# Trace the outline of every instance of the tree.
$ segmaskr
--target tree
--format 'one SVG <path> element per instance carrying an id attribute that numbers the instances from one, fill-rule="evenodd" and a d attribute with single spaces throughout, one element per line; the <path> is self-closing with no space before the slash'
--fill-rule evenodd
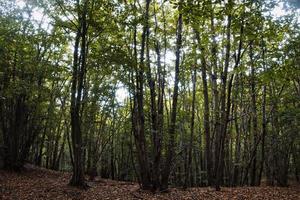
<path id="1" fill-rule="evenodd" d="M 178 6 L 179 14 L 177 23 L 176 40 L 176 50 L 175 71 L 175 75 L 174 86 L 172 103 L 171 120 L 170 119 L 169 136 L 168 147 L 165 164 L 162 174 L 162 183 L 161 190 L 166 190 L 168 187 L 168 183 L 172 165 L 174 157 L 175 151 L 174 147 L 175 143 L 176 124 L 177 108 L 178 95 L 179 85 L 178 87 L 179 81 L 180 63 L 180 59 L 182 44 L 183 19 L 183 17 L 181 11 L 182 1 L 180 1 Z"/>
<path id="2" fill-rule="evenodd" d="M 78 19 L 79 23 L 76 34 L 73 57 L 73 71 L 72 75 L 71 96 L 71 104 L 70 108 L 71 118 L 71 130 L 73 153 L 74 162 L 73 165 L 73 174 L 70 183 L 71 185 L 76 186 L 86 187 L 86 184 L 84 180 L 84 174 L 82 152 L 82 137 L 81 126 L 80 111 L 82 104 L 82 95 L 84 78 L 86 71 L 86 61 L 87 51 L 86 40 L 88 27 L 87 20 L 87 14 L 89 1 L 85 0 L 83 3 L 82 11 L 78 10 Z M 81 6 L 80 1 L 78 0 L 76 5 L 79 9 Z M 79 46 L 81 41 L 80 51 L 81 50 L 79 57 Z"/>

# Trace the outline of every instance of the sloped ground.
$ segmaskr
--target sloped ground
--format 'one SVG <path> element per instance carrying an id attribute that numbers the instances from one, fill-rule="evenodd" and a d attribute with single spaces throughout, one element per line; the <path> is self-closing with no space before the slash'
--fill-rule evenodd
<path id="1" fill-rule="evenodd" d="M 19 174 L 5 171 L 0 171 L 0 200 L 41 200 L 45 199 L 50 200 L 79 200 L 83 199 L 88 200 L 106 200 L 110 199 L 117 200 L 143 199 L 148 200 L 160 199 L 193 200 L 216 200 L 218 199 L 223 200 L 227 199 L 234 200 L 244 200 L 248 199 L 263 200 L 283 200 L 287 199 L 292 200 L 300 200 L 300 186 L 292 186 L 288 188 L 270 187 L 253 187 L 231 188 L 222 188 L 222 192 L 216 192 L 209 188 L 192 188 L 187 190 L 171 189 L 169 193 L 155 194 L 148 192 L 140 191 L 138 185 L 134 183 L 111 181 L 113 180 L 103 180 L 90 183 L 92 187 L 86 191 L 76 188 L 67 185 L 71 174 L 36 168 L 32 168 Z"/>

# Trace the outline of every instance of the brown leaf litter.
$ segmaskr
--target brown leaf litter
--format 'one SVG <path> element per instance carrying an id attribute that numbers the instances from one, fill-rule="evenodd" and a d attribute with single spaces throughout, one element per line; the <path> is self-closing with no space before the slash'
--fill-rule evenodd
<path id="1" fill-rule="evenodd" d="M 173 188 L 167 193 L 160 193 L 154 194 L 150 192 L 141 191 L 138 184 L 134 183 L 109 180 L 105 180 L 90 182 L 91 188 L 84 190 L 69 186 L 68 182 L 70 178 L 70 173 L 60 172 L 33 167 L 32 169 L 19 173 L 0 171 L 0 199 L 3 200 L 55 200 L 132 200 L 138 199 L 151 200 L 159 199 L 166 200 L 230 200 L 246 200 L 250 199 L 261 200 L 300 200 L 300 186 L 297 185 L 285 188 L 273 187 L 246 187 L 222 188 L 222 192 L 216 192 L 211 188 L 190 188 L 185 190 Z"/>

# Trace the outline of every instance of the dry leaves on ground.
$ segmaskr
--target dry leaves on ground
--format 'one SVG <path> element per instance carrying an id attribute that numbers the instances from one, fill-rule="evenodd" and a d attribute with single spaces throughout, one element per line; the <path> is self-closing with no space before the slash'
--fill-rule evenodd
<path id="1" fill-rule="evenodd" d="M 92 187 L 87 190 L 83 190 L 69 186 L 68 183 L 71 174 L 36 168 L 31 168 L 31 169 L 21 173 L 15 173 L 3 171 L 0 171 L 0 199 L 3 200 L 55 200 L 123 200 L 138 199 L 153 200 L 157 199 L 172 200 L 202 200 L 245 200 L 249 199 L 262 200 L 300 200 L 300 186 L 292 186 L 287 188 L 271 187 L 250 187 L 222 188 L 222 192 L 216 192 L 209 188 L 192 188 L 184 190 L 174 188 L 168 193 L 164 193 L 152 194 L 152 193 L 139 190 L 139 186 L 135 183 L 106 180 L 97 181 L 89 183 Z"/>

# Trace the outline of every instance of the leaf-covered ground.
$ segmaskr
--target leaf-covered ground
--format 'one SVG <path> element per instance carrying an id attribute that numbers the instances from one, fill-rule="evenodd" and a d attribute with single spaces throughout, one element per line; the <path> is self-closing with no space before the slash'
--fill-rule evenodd
<path id="1" fill-rule="evenodd" d="M 209 188 L 192 188 L 187 190 L 175 189 L 171 189 L 169 193 L 153 194 L 152 193 L 139 190 L 139 186 L 134 183 L 113 181 L 111 180 L 102 180 L 89 183 L 92 187 L 87 190 L 83 190 L 68 186 L 70 175 L 71 174 L 42 169 L 33 168 L 21 173 L 15 173 L 3 171 L 0 171 L 0 200 L 41 200 L 45 199 L 49 200 L 53 199 L 58 200 L 79 200 L 83 199 L 90 200 L 100 200 L 111 199 L 115 200 L 142 199 L 148 200 L 157 199 L 174 199 L 178 200 L 182 199 L 186 200 L 191 199 L 215 200 L 218 199 L 223 200 L 227 199 L 234 200 L 244 200 L 248 199 L 263 200 L 283 200 L 287 199 L 296 200 L 300 200 L 300 186 L 292 186 L 287 188 L 271 187 L 250 187 L 222 188 L 222 192 L 216 192 Z"/>

